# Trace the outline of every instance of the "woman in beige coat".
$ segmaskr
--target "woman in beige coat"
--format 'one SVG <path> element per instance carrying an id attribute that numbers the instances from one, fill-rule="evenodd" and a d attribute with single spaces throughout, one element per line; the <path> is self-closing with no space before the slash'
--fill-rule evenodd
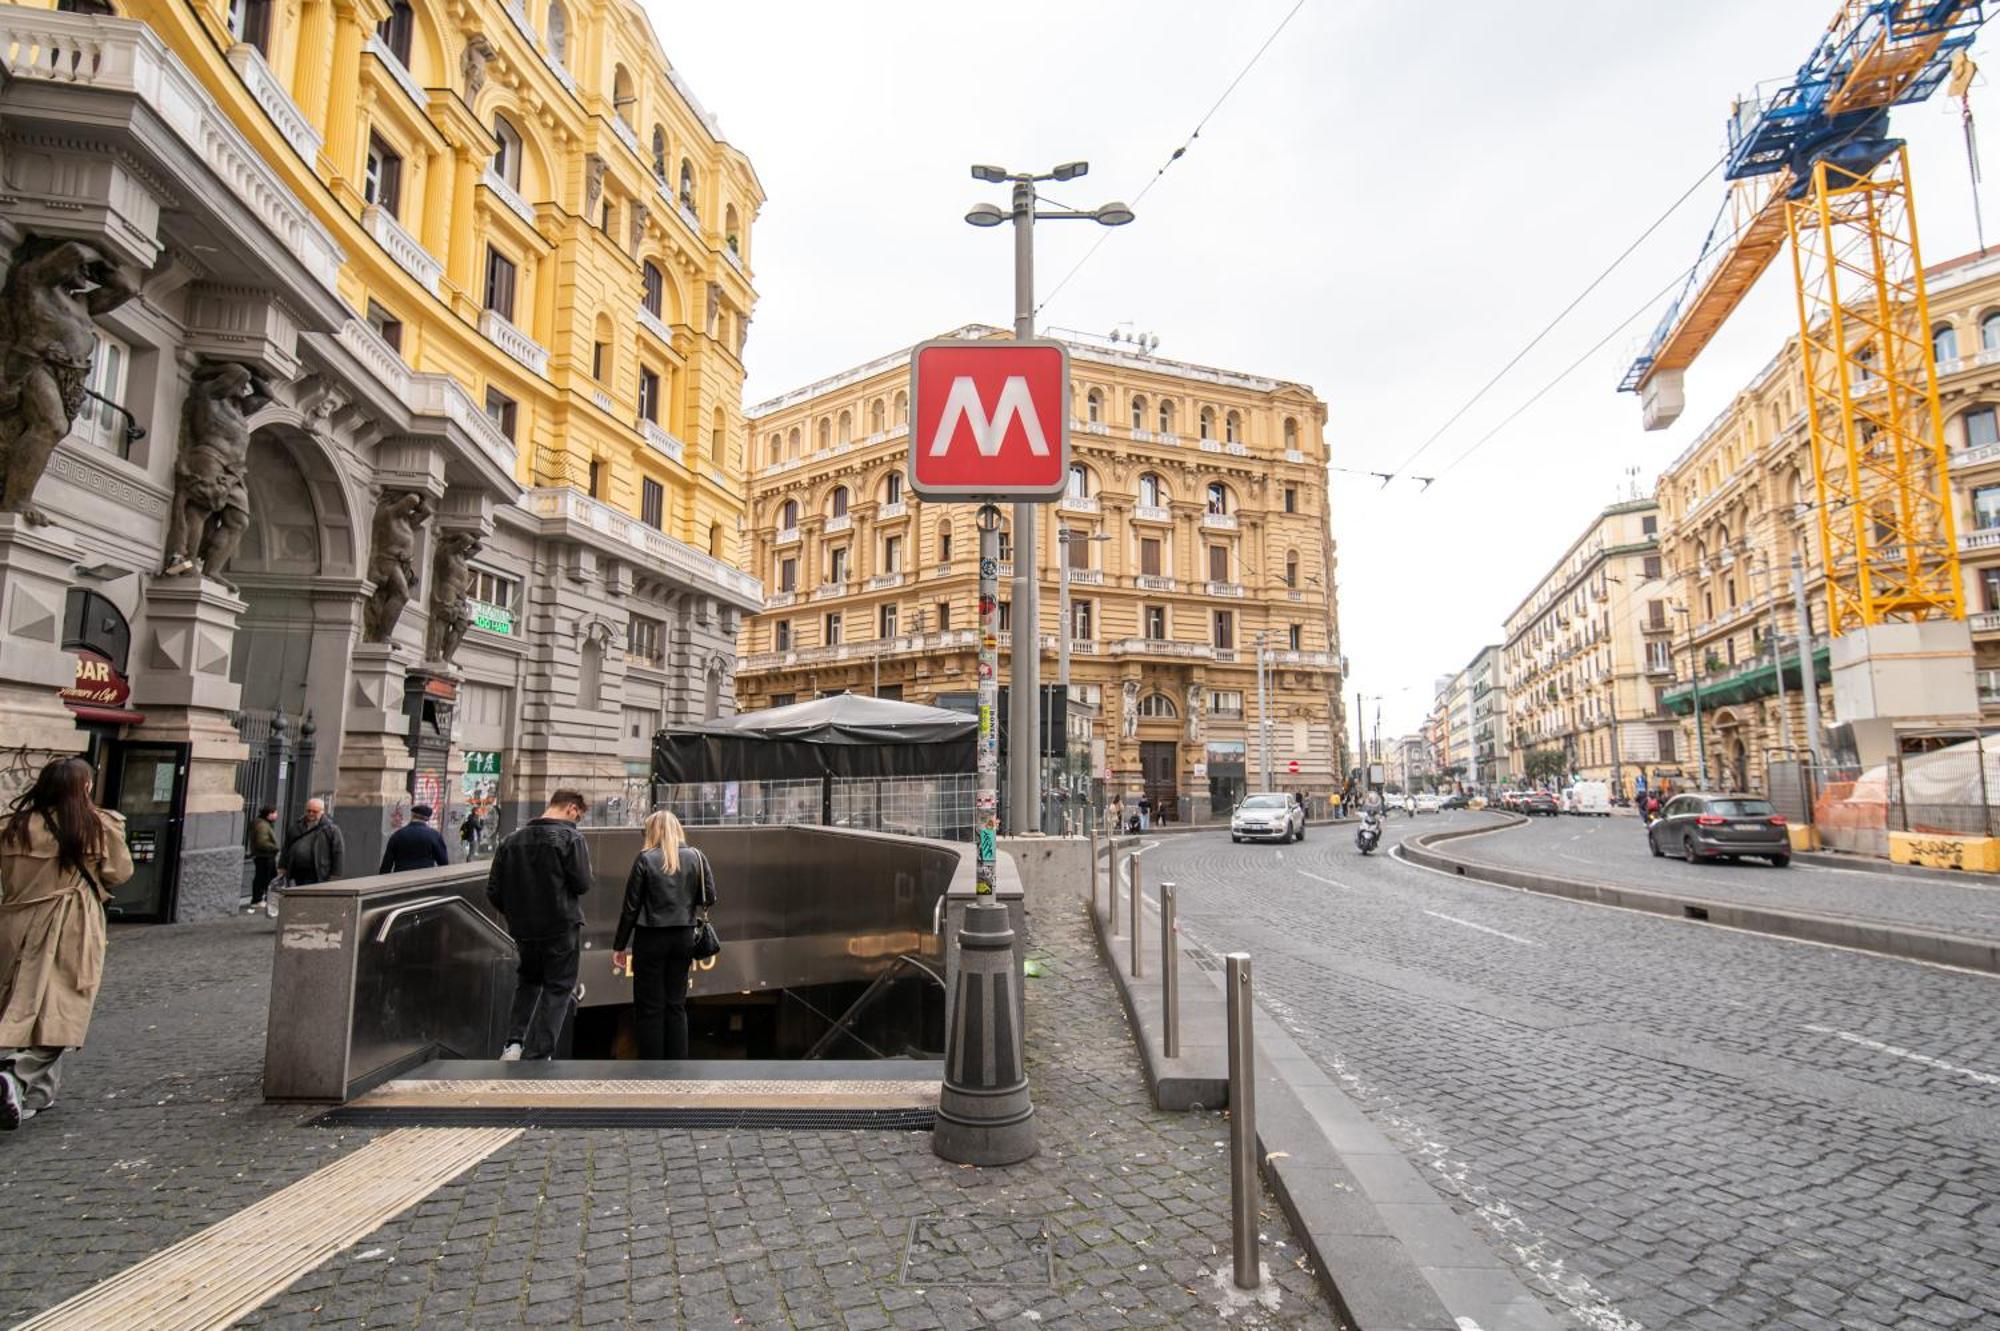
<path id="1" fill-rule="evenodd" d="M 0 832 L 0 1130 L 11 1130 L 55 1102 L 63 1052 L 84 1042 L 101 976 L 107 938 L 103 903 L 133 872 L 121 815 L 92 804 L 92 767 L 81 758 L 55 759 L 43 768 L 32 786 L 15 800 Z"/>

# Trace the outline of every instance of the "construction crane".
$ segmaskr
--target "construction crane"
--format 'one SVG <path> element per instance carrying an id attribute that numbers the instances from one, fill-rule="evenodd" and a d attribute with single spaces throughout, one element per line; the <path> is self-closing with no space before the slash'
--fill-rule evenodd
<path id="1" fill-rule="evenodd" d="M 1846 0 L 1795 76 L 1769 95 L 1741 99 L 1731 111 L 1723 170 L 1729 191 L 1689 279 L 1619 386 L 1641 395 L 1645 429 L 1664 429 L 1682 413 L 1684 372 L 1790 240 L 1821 546 L 1826 562 L 1829 630 L 1835 635 L 1880 624 L 1964 617 L 1927 302 L 1906 149 L 1887 133 L 1890 107 L 1924 101 L 1953 71 L 1987 18 L 1981 0 Z"/>

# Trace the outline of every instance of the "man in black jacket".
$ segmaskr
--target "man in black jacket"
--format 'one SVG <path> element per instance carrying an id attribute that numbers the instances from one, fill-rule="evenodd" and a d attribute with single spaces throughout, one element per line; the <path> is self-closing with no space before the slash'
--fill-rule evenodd
<path id="1" fill-rule="evenodd" d="M 588 807 L 581 792 L 565 788 L 552 793 L 543 814 L 507 837 L 497 848 L 489 873 L 487 895 L 503 916 L 519 952 L 516 987 L 502 1061 L 550 1059 L 574 1010 L 583 915 L 579 899 L 592 884 L 587 845 L 576 824 Z"/>
<path id="2" fill-rule="evenodd" d="M 282 859 L 282 867 L 292 885 L 307 885 L 339 879 L 343 874 L 344 842 L 338 827 L 326 816 L 324 802 L 317 797 L 307 800 L 301 821 L 294 826 Z"/>
<path id="3" fill-rule="evenodd" d="M 382 874 L 449 865 L 448 851 L 440 832 L 429 821 L 434 813 L 431 805 L 417 804 L 410 809 L 411 822 L 392 833 L 387 842 L 378 872 Z"/>

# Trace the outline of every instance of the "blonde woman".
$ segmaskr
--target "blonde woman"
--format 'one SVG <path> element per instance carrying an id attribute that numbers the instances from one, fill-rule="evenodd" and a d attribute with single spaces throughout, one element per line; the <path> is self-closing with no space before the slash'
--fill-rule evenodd
<path id="1" fill-rule="evenodd" d="M 689 1055 L 685 1005 L 697 914 L 714 904 L 712 869 L 702 852 L 686 844 L 683 826 L 672 812 L 661 810 L 646 820 L 644 846 L 630 870 L 614 946 L 614 964 L 632 970 L 637 1041 L 640 1059 L 684 1059 Z"/>

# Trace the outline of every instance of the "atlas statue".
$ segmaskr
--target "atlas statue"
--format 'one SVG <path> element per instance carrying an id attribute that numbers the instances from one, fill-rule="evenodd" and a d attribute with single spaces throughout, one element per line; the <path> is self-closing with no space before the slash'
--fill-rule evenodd
<path id="1" fill-rule="evenodd" d="M 203 361 L 193 371 L 182 413 L 181 439 L 174 469 L 174 490 L 162 572 L 170 575 L 194 571 L 230 586 L 221 575 L 235 554 L 249 523 L 248 457 L 251 435 L 249 420 L 273 400 L 270 386 L 253 367 L 239 362 Z"/>
<path id="2" fill-rule="evenodd" d="M 421 524 L 431 516 L 430 500 L 418 491 L 386 494 L 377 506 L 373 522 L 368 576 L 375 586 L 364 608 L 364 640 L 373 643 L 388 643 L 417 584 L 415 561 Z"/>

